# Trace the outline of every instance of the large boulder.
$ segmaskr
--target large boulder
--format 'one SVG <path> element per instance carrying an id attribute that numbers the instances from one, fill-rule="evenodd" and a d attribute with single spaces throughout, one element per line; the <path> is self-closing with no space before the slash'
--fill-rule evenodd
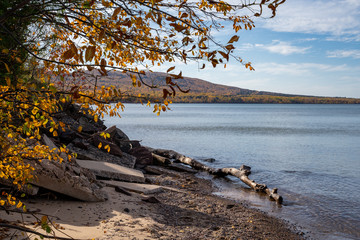
<path id="1" fill-rule="evenodd" d="M 130 153 L 129 152 L 133 146 L 132 143 L 129 138 L 124 132 L 119 129 L 114 125 L 115 126 L 110 127 L 103 132 L 108 133 L 109 133 L 111 141 L 120 147 L 121 151 L 128 153 Z"/>
<path id="2" fill-rule="evenodd" d="M 153 158 L 152 154 L 147 148 L 143 147 L 134 147 L 136 148 L 132 148 L 129 153 L 130 154 L 135 157 L 136 157 L 136 165 L 137 167 L 141 167 L 154 164 L 153 163 Z"/>
<path id="3" fill-rule="evenodd" d="M 116 156 L 122 157 L 123 153 L 119 146 L 112 142 L 106 139 L 99 134 L 101 133 L 97 133 L 93 135 L 92 134 L 91 140 L 94 146 L 99 146 L 100 143 L 102 145 L 101 150 L 109 153 Z M 105 146 L 109 146 L 110 147 L 109 149 L 105 149 Z"/>

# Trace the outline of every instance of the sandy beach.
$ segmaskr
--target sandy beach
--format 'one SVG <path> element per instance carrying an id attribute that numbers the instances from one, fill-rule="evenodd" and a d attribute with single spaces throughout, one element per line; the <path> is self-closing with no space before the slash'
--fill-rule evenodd
<path id="1" fill-rule="evenodd" d="M 45 193 L 42 197 L 30 198 L 24 201 L 29 211 L 48 215 L 57 228 L 52 234 L 57 237 L 64 237 L 76 239 L 303 239 L 302 233 L 296 232 L 295 228 L 277 219 L 255 209 L 250 208 L 243 204 L 212 195 L 214 188 L 210 181 L 198 178 L 189 173 L 181 173 L 166 169 L 166 174 L 158 175 L 147 175 L 147 181 L 164 187 L 162 192 L 147 195 L 131 192 L 131 196 L 115 191 L 114 187 L 103 187 L 109 196 L 108 201 L 91 203 L 70 199 L 63 196 Z M 34 226 L 35 219 L 31 214 L 7 213 L 3 212 L 1 218 L 2 222 L 11 221 L 25 222 L 28 227 L 41 232 L 40 226 Z M 25 234 L 18 230 L 3 231 L 0 231 L 0 239 L 36 239 L 36 234 Z"/>

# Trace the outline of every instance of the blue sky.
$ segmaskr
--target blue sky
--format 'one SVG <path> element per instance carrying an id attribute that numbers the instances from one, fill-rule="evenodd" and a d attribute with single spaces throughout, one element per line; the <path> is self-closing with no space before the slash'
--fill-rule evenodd
<path id="1" fill-rule="evenodd" d="M 215 83 L 249 89 L 294 94 L 340 97 L 353 97 L 360 98 L 360 0 L 288 0 L 279 7 L 275 19 L 266 19 L 254 18 L 256 28 L 250 31 L 239 31 L 240 39 L 236 44 L 238 54 L 246 60 L 252 62 L 255 71 L 250 71 L 233 61 L 229 63 L 226 69 L 219 67 L 212 69 L 198 70 L 198 63 L 191 63 L 185 66 L 178 66 L 176 70 L 182 70 L 184 76 L 200 78 Z M 164 66 L 160 68 L 154 68 L 153 71 L 164 71 L 170 66 Z"/>

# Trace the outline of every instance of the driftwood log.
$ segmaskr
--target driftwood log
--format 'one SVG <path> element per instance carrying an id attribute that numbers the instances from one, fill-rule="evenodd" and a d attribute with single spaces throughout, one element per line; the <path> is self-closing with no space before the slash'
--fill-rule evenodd
<path id="1" fill-rule="evenodd" d="M 247 185 L 257 192 L 261 192 L 266 194 L 273 200 L 280 204 L 282 203 L 283 199 L 277 192 L 277 188 L 270 189 L 264 184 L 259 184 L 252 180 L 248 177 L 251 173 L 251 168 L 248 166 L 242 165 L 239 169 L 235 168 L 213 168 L 206 165 L 200 162 L 189 157 L 183 155 L 172 150 L 158 149 L 148 149 L 153 153 L 153 157 L 157 159 L 165 165 L 169 164 L 169 159 L 173 159 L 184 164 L 188 165 L 197 170 L 204 171 L 216 176 L 223 177 L 229 175 L 231 175 L 238 178 Z"/>

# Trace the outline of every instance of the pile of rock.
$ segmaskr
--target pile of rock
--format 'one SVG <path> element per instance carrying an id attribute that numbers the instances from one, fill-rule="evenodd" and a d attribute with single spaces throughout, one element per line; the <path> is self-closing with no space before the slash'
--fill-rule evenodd
<path id="1" fill-rule="evenodd" d="M 125 181 L 128 187 L 130 183 L 145 183 L 145 178 L 143 172 L 134 168 L 141 168 L 152 163 L 152 156 L 150 151 L 140 145 L 139 141 L 131 141 L 128 136 L 115 126 L 106 129 L 102 121 L 95 122 L 92 116 L 83 114 L 78 106 L 74 105 L 68 105 L 65 111 L 56 115 L 56 121 L 62 122 L 66 125 L 64 129 L 59 129 L 58 137 L 52 137 L 52 134 L 45 129 L 42 138 L 42 143 L 59 152 L 60 156 L 65 160 L 62 163 L 45 159 L 38 161 L 28 161 L 35 169 L 35 173 L 36 179 L 31 181 L 31 187 L 22 189 L 28 194 L 36 195 L 41 187 L 56 192 L 84 201 L 104 201 L 108 198 L 101 189 L 105 184 L 120 185 L 113 181 Z M 65 153 L 60 153 L 58 147 L 65 145 L 70 152 L 76 154 L 76 158 L 69 159 Z M 1 184 L 11 185 L 11 182 L 0 179 Z M 113 180 L 110 182 L 102 182 L 97 179 Z M 82 131 L 78 132 L 79 126 Z"/>

